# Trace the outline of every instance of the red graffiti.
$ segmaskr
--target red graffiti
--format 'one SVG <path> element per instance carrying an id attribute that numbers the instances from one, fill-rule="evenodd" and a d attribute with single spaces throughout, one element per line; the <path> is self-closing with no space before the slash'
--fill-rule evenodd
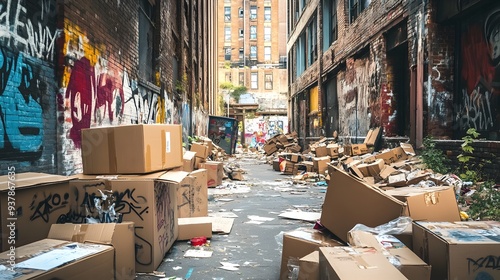
<path id="1" fill-rule="evenodd" d="M 66 98 L 70 98 L 70 111 L 72 123 L 72 126 L 69 137 L 73 140 L 75 147 L 80 148 L 81 146 L 81 129 L 90 127 L 93 90 L 95 78 L 94 68 L 91 66 L 90 61 L 84 57 L 79 60 L 75 61 L 74 66 L 71 71 L 71 74 L 66 93 Z"/>
<path id="2" fill-rule="evenodd" d="M 394 100 L 392 92 L 388 89 L 386 84 L 381 84 L 381 96 L 380 100 L 381 104 L 381 122 L 385 132 L 386 136 L 396 136 L 396 120 L 397 119 L 393 118 L 395 103 L 394 105 Z"/>
<path id="3" fill-rule="evenodd" d="M 491 63 L 489 52 L 490 52 L 487 41 L 484 37 L 481 27 L 477 25 L 474 25 L 469 28 L 462 38 L 462 43 L 463 47 L 462 51 L 463 65 L 461 75 L 467 86 L 467 93 L 471 94 L 481 79 L 483 79 L 490 86 L 495 74 L 495 68 Z"/>

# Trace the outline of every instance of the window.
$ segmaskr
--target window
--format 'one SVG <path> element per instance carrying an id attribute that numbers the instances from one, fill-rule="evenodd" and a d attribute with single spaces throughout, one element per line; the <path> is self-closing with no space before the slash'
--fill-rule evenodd
<path id="1" fill-rule="evenodd" d="M 139 16 L 139 47 L 138 51 L 139 57 L 139 75 L 141 79 L 151 82 L 155 80 L 154 70 L 157 63 L 156 57 L 158 56 L 158 47 L 155 43 L 155 39 L 158 35 L 158 31 L 156 30 L 157 14 L 158 9 L 147 0 L 140 1 Z"/>
<path id="2" fill-rule="evenodd" d="M 264 21 L 271 21 L 271 7 L 264 7 Z"/>
<path id="3" fill-rule="evenodd" d="M 231 7 L 224 7 L 224 18 L 225 22 L 227 22 L 231 21 Z"/>
<path id="4" fill-rule="evenodd" d="M 251 75 L 251 89 L 258 89 L 258 73 L 256 72 L 252 72 Z"/>
<path id="5" fill-rule="evenodd" d="M 256 20 L 257 18 L 257 7 L 255 6 L 251 6 L 250 9 L 250 20 Z"/>
<path id="6" fill-rule="evenodd" d="M 271 27 L 264 27 L 264 41 L 269 42 L 271 41 Z"/>
<path id="7" fill-rule="evenodd" d="M 231 40 L 231 27 L 225 27 L 225 40 L 226 42 L 230 42 Z"/>
<path id="8" fill-rule="evenodd" d="M 239 38 L 243 38 L 244 34 L 244 30 L 243 29 L 239 29 Z"/>
<path id="9" fill-rule="evenodd" d="M 257 26 L 253 25 L 251 26 L 250 27 L 250 39 L 257 39 Z"/>
<path id="10" fill-rule="evenodd" d="M 349 0 L 349 5 L 350 19 L 350 23 L 354 22 L 361 12 L 368 6 L 369 2 L 367 3 L 366 4 L 367 0 Z"/>
<path id="11" fill-rule="evenodd" d="M 243 8 L 239 8 L 238 11 L 239 18 L 243 18 L 244 14 L 244 12 Z"/>
<path id="12" fill-rule="evenodd" d="M 245 79 L 244 78 L 244 74 L 245 73 L 241 72 L 239 74 L 239 84 L 240 86 L 244 86 Z"/>
<path id="13" fill-rule="evenodd" d="M 337 2 L 336 0 L 332 0 L 331 7 L 331 21 L 330 25 L 331 27 L 330 40 L 330 44 L 337 40 L 338 39 L 338 35 L 337 16 Z"/>
<path id="14" fill-rule="evenodd" d="M 225 60 L 231 60 L 231 47 L 226 47 L 225 50 Z"/>
<path id="15" fill-rule="evenodd" d="M 266 61 L 270 61 L 271 59 L 271 47 L 269 46 L 265 46 L 264 49 L 264 60 Z"/>
<path id="16" fill-rule="evenodd" d="M 272 90 L 273 88 L 273 74 L 271 73 L 269 74 L 265 74 L 265 89 L 268 90 Z"/>
<path id="17" fill-rule="evenodd" d="M 308 40 L 308 50 L 309 54 L 308 57 L 308 66 L 310 66 L 317 58 L 317 26 L 316 17 L 313 17 L 312 21 L 310 22 L 308 28 L 307 26 Z"/>
<path id="18" fill-rule="evenodd" d="M 257 47 L 256 45 L 252 45 L 251 47 L 250 45 L 250 59 L 254 59 L 253 60 L 257 59 Z"/>
<path id="19" fill-rule="evenodd" d="M 243 60 L 244 50 L 245 49 L 241 48 L 239 50 L 239 59 L 242 60 Z"/>
<path id="20" fill-rule="evenodd" d="M 225 81 L 227 82 L 231 82 L 231 73 L 230 72 L 226 72 L 225 75 Z"/>

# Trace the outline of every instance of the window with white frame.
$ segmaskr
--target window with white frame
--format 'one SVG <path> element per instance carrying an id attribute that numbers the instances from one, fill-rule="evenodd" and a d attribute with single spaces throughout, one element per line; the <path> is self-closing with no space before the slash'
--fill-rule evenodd
<path id="1" fill-rule="evenodd" d="M 245 79 L 244 78 L 244 74 L 245 73 L 241 72 L 239 74 L 239 84 L 240 86 L 244 86 Z"/>
<path id="2" fill-rule="evenodd" d="M 250 48 L 250 59 L 254 59 L 253 60 L 257 59 L 257 46 L 255 45 L 251 45 Z"/>
<path id="3" fill-rule="evenodd" d="M 243 18 L 244 14 L 244 12 L 243 8 L 239 8 L 238 11 L 239 18 Z"/>
<path id="4" fill-rule="evenodd" d="M 264 60 L 267 61 L 271 61 L 271 47 L 269 46 L 265 46 L 264 49 Z"/>
<path id="5" fill-rule="evenodd" d="M 231 47 L 225 47 L 225 60 L 231 60 Z"/>
<path id="6" fill-rule="evenodd" d="M 252 72 L 251 75 L 251 89 L 258 89 L 258 73 L 256 72 Z"/>
<path id="7" fill-rule="evenodd" d="M 272 90 L 273 88 L 273 74 L 271 73 L 266 73 L 265 76 L 265 89 L 268 90 Z"/>
<path id="8" fill-rule="evenodd" d="M 269 42 L 271 41 L 271 27 L 264 27 L 264 41 Z"/>
<path id="9" fill-rule="evenodd" d="M 264 21 L 271 21 L 271 7 L 264 7 Z"/>
<path id="10" fill-rule="evenodd" d="M 250 27 L 250 39 L 257 39 L 257 26 L 253 25 L 251 26 Z"/>
<path id="11" fill-rule="evenodd" d="M 257 18 L 257 6 L 250 6 L 250 20 L 256 20 Z"/>
<path id="12" fill-rule="evenodd" d="M 231 20 L 231 7 L 226 7 L 228 6 L 224 7 L 224 18 L 225 22 L 230 22 Z"/>
<path id="13" fill-rule="evenodd" d="M 239 38 L 243 38 L 244 36 L 244 30 L 243 29 L 239 29 Z"/>
<path id="14" fill-rule="evenodd" d="M 225 29 L 225 40 L 226 42 L 230 42 L 231 40 L 231 27 L 226 26 Z"/>

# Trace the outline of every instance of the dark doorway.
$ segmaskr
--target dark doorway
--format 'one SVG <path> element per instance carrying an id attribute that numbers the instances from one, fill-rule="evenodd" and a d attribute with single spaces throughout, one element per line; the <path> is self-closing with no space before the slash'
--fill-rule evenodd
<path id="1" fill-rule="evenodd" d="M 406 42 L 392 49 L 387 52 L 388 72 L 388 83 L 394 95 L 393 98 L 396 104 L 392 107 L 397 111 L 396 116 L 396 134 L 399 136 L 410 136 L 410 76 L 408 58 L 408 47 Z"/>
<path id="2" fill-rule="evenodd" d="M 326 109 L 324 122 L 325 124 L 325 131 L 326 137 L 332 137 L 334 131 L 338 131 L 339 127 L 339 113 L 337 93 L 337 80 L 336 75 L 327 81 L 324 85 L 324 91 L 326 103 Z"/>

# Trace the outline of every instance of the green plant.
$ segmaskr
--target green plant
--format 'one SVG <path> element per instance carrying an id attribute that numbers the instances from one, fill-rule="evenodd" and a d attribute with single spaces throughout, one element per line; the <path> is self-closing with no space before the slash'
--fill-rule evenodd
<path id="1" fill-rule="evenodd" d="M 471 203 L 468 210 L 469 217 L 473 220 L 493 220 L 500 221 L 500 207 L 497 206 L 500 205 L 500 191 L 496 188 L 494 183 L 490 181 L 481 183 L 477 186 L 474 193 L 470 196 Z"/>
<path id="2" fill-rule="evenodd" d="M 466 135 L 461 139 L 465 141 L 461 145 L 462 152 L 457 157 L 460 164 L 458 171 L 460 178 L 465 181 L 469 181 L 475 183 L 481 181 L 483 176 L 481 170 L 485 163 L 490 163 L 486 160 L 481 160 L 478 164 L 475 160 L 475 158 L 473 155 L 474 151 L 474 147 L 472 145 L 477 138 L 481 135 L 473 128 L 469 128 L 466 133 Z"/>
<path id="3" fill-rule="evenodd" d="M 449 168 L 448 168 L 450 161 L 443 152 L 443 151 L 438 149 L 432 137 L 428 136 L 424 138 L 423 143 L 424 148 L 420 155 L 425 165 L 429 168 L 436 172 L 444 174 L 449 172 Z"/>

